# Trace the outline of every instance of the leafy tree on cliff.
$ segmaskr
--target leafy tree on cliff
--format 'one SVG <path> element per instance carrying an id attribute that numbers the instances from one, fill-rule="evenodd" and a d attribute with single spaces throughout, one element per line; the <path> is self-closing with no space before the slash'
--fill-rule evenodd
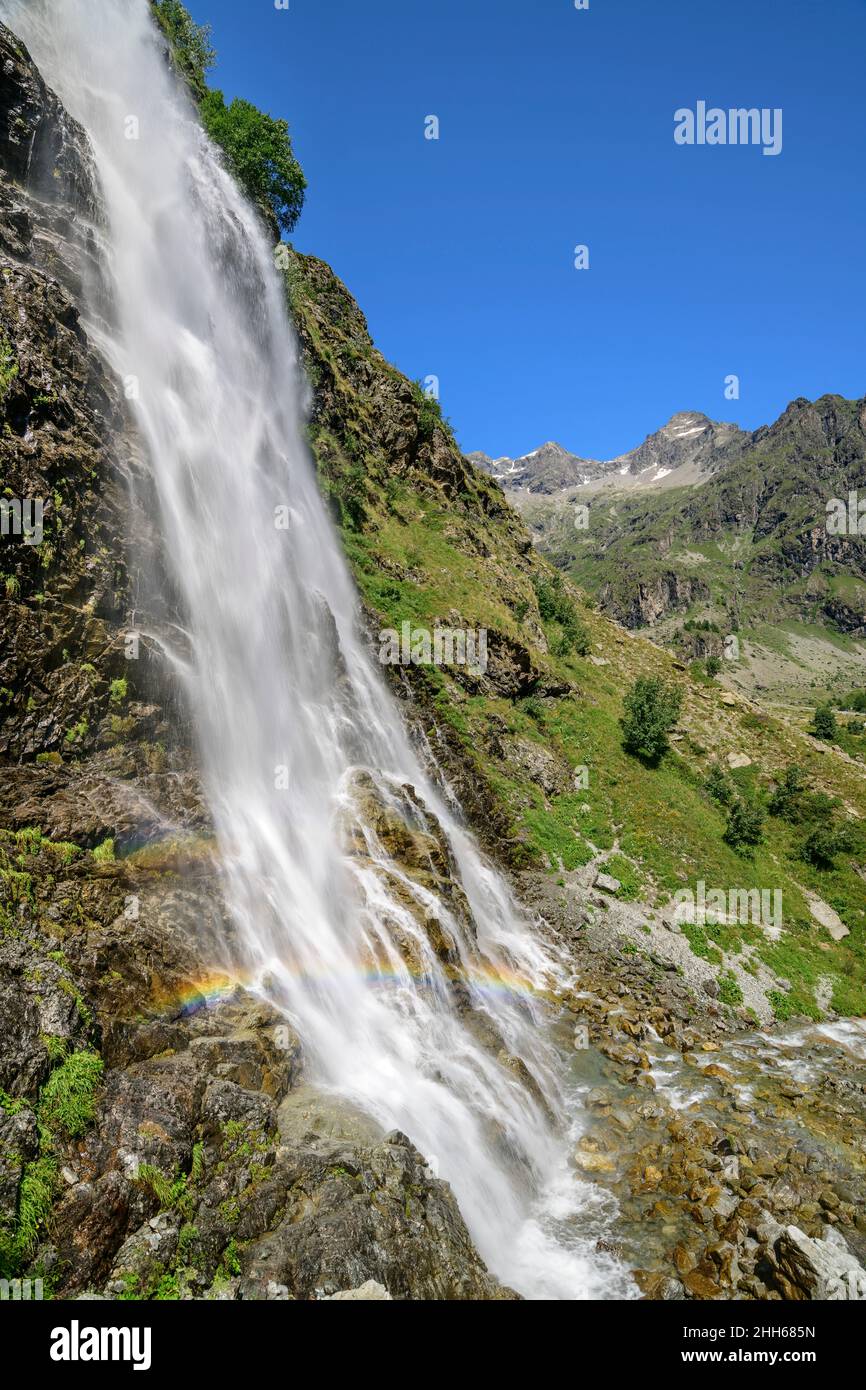
<path id="1" fill-rule="evenodd" d="M 207 91 L 201 103 L 201 116 L 204 127 L 213 140 L 224 150 L 233 173 L 252 199 L 272 212 L 280 229 L 288 233 L 294 228 L 303 206 L 306 180 L 293 152 L 287 122 L 264 113 L 244 99 L 236 98 L 228 106 L 221 91 Z"/>
<path id="2" fill-rule="evenodd" d="M 288 233 L 294 228 L 303 206 L 306 180 L 294 156 L 287 121 L 272 117 L 244 99 L 236 98 L 227 106 L 222 91 L 208 89 L 207 74 L 216 61 L 216 52 L 212 46 L 210 26 L 197 25 L 180 0 L 152 0 L 153 13 L 170 46 L 174 61 L 187 80 L 198 102 L 203 126 L 212 139 L 225 153 L 229 167 L 250 198 L 272 218 L 281 232 Z"/>

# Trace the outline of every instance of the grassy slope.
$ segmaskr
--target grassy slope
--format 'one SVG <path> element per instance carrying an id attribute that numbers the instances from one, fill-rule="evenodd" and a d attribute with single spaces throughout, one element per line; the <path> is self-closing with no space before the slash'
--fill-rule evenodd
<path id="1" fill-rule="evenodd" d="M 779 1015 L 818 1013 L 814 989 L 820 978 L 831 980 L 833 1005 L 840 1012 L 866 1012 L 866 884 L 848 860 L 829 873 L 814 870 L 792 857 L 798 831 L 769 818 L 766 842 L 749 862 L 723 843 L 724 817 L 702 788 L 713 758 L 744 751 L 754 764 L 733 776 L 765 797 L 775 774 L 794 760 L 806 768 L 814 786 L 841 798 L 857 817 L 866 806 L 864 771 L 831 753 L 821 753 L 808 735 L 743 703 L 728 707 L 718 686 L 684 671 L 656 646 L 629 635 L 577 598 L 598 666 L 587 657 L 550 655 L 558 627 L 541 621 L 532 581 L 547 572 L 544 560 L 528 549 L 524 529 L 488 479 L 466 466 L 435 409 L 376 352 L 356 305 L 321 262 L 298 256 L 288 274 L 290 294 L 317 400 L 310 435 L 327 496 L 331 496 L 346 551 L 374 625 L 398 627 L 405 620 L 484 626 L 526 650 L 533 680 L 515 692 L 455 679 L 453 672 L 410 669 L 416 695 L 446 729 L 483 792 L 478 804 L 495 811 L 498 836 L 514 862 L 542 862 L 554 873 L 589 861 L 595 850 L 619 850 L 615 866 L 626 896 L 661 902 L 683 885 L 782 889 L 787 930 L 777 944 L 753 927 L 710 927 L 730 951 L 740 938 L 793 986 L 774 1000 Z M 623 752 L 619 726 L 623 692 L 642 673 L 660 674 L 683 687 L 682 739 L 653 770 Z M 838 945 L 813 923 L 803 896 L 804 885 L 832 904 L 852 930 Z M 512 747 L 523 740 L 565 773 L 558 790 L 545 792 Z M 570 769 L 589 767 L 588 789 L 570 788 Z"/>

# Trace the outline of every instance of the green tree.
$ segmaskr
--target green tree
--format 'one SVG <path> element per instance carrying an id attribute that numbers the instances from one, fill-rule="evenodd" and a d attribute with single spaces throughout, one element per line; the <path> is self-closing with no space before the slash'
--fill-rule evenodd
<path id="1" fill-rule="evenodd" d="M 620 721 L 626 750 L 651 763 L 657 762 L 669 746 L 667 735 L 676 723 L 680 713 L 682 696 L 678 689 L 657 677 L 640 677 L 625 698 L 623 715 Z"/>
<path id="2" fill-rule="evenodd" d="M 806 814 L 806 797 L 807 785 L 805 773 L 798 765 L 788 765 L 771 797 L 768 808 L 771 815 L 793 823 L 803 820 Z"/>
<path id="3" fill-rule="evenodd" d="M 832 708 L 828 703 L 816 708 L 811 732 L 817 737 L 827 742 L 834 742 L 837 737 L 837 724 L 835 714 Z"/>
<path id="4" fill-rule="evenodd" d="M 764 813 L 761 806 L 755 801 L 738 798 L 729 808 L 727 825 L 723 838 L 729 846 L 748 857 L 753 857 L 754 847 L 763 842 Z"/>
<path id="5" fill-rule="evenodd" d="M 549 579 L 535 576 L 532 580 L 542 621 L 559 623 L 562 632 L 551 641 L 551 649 L 554 655 L 562 658 L 573 651 L 582 656 L 588 654 L 590 646 L 589 636 L 564 588 L 561 576 L 555 572 Z"/>
<path id="6" fill-rule="evenodd" d="M 827 871 L 835 866 L 836 857 L 853 849 L 853 837 L 848 826 L 830 823 L 826 825 L 820 825 L 811 830 L 799 848 L 799 857 L 816 868 Z"/>
<path id="7" fill-rule="evenodd" d="M 732 781 L 718 763 L 714 763 L 711 767 L 704 784 L 705 789 L 711 798 L 721 805 L 729 806 L 733 803 L 736 793 Z"/>
<path id="8" fill-rule="evenodd" d="M 207 91 L 206 74 L 216 61 L 216 54 L 211 44 L 211 26 L 198 26 L 179 0 L 153 0 L 153 10 L 159 26 L 168 40 L 176 63 L 188 80 L 196 96 L 201 100 Z"/>
<path id="9" fill-rule="evenodd" d="M 272 214 L 281 231 L 288 233 L 294 228 L 303 206 L 306 180 L 294 156 L 287 122 L 264 113 L 248 101 L 237 97 L 227 106 L 222 91 L 215 90 L 206 92 L 201 103 L 201 118 L 207 133 L 224 151 L 231 170 L 251 199 Z"/>

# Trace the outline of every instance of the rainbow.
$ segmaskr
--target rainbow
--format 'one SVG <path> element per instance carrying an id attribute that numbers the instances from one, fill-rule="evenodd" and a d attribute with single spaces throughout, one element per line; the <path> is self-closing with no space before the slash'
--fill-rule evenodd
<path id="1" fill-rule="evenodd" d="M 435 976 L 404 963 L 399 968 L 367 962 L 358 964 L 352 973 L 355 978 L 363 978 L 370 988 L 384 990 L 400 988 L 411 978 L 417 987 L 434 989 L 444 981 L 465 984 L 481 997 L 529 999 L 554 1003 L 555 995 L 551 988 L 534 983 L 525 976 L 503 965 L 495 966 L 488 962 L 476 963 L 463 967 L 443 966 L 441 975 Z M 159 1011 L 175 1018 L 191 1016 L 203 1009 L 215 1007 L 227 999 L 239 988 L 260 992 L 262 975 L 237 969 L 232 971 L 213 971 L 188 981 L 176 992 L 160 992 L 155 1001 Z M 332 972 L 311 972 L 285 962 L 280 963 L 296 980 L 321 988 L 338 979 Z"/>

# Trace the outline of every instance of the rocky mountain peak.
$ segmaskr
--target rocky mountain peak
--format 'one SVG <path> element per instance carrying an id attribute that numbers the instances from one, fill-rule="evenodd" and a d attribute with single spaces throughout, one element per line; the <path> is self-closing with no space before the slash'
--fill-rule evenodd
<path id="1" fill-rule="evenodd" d="M 495 478 L 505 488 L 547 494 L 583 484 L 604 466 L 597 461 L 583 458 L 573 454 L 556 441 L 547 441 L 537 449 L 516 459 L 505 456 L 494 460 L 484 453 L 473 453 L 467 456 L 470 461 Z"/>
<path id="2" fill-rule="evenodd" d="M 658 430 L 648 435 L 641 445 L 617 457 L 602 461 L 573 454 L 556 441 L 549 441 L 530 453 L 516 459 L 505 457 L 493 460 L 483 453 L 469 454 L 469 460 L 495 478 L 505 489 L 541 494 L 552 494 L 577 488 L 590 490 L 660 485 L 667 487 L 699 483 L 712 474 L 751 440 L 752 436 L 734 424 L 714 421 L 700 411 L 677 412 Z"/>
<path id="3" fill-rule="evenodd" d="M 714 421 L 701 412 L 687 411 L 675 413 L 662 428 L 648 436 L 641 445 L 612 461 L 621 476 L 652 484 L 676 474 L 675 480 L 667 486 L 698 482 L 721 466 L 725 456 L 745 445 L 752 437 L 734 424 Z"/>

